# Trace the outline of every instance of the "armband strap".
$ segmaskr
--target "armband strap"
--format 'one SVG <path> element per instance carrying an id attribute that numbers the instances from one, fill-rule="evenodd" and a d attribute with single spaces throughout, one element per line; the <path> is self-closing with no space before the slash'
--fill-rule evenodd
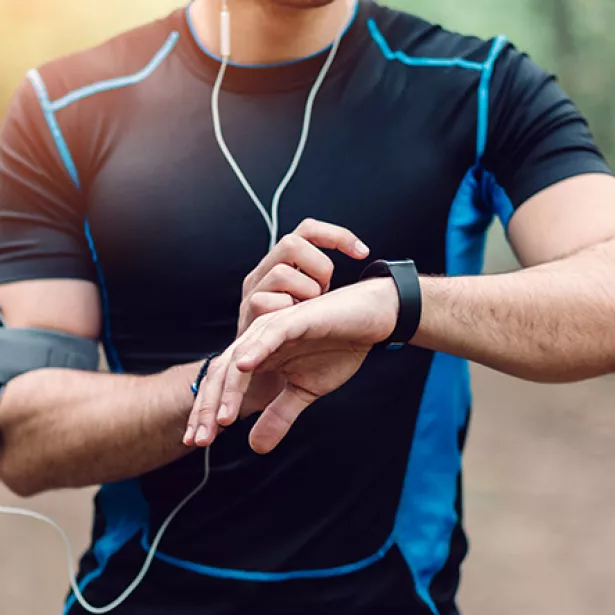
<path id="1" fill-rule="evenodd" d="M 62 368 L 86 371 L 97 371 L 99 364 L 99 356 L 98 343 L 92 340 L 60 332 L 31 328 L 8 328 L 0 327 L 0 388 L 14 378 L 24 373 L 45 368 Z"/>

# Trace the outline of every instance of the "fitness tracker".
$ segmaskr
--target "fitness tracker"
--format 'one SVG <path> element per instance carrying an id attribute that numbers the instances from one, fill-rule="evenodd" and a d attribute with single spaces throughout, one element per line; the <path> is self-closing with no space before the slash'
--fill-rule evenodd
<path id="1" fill-rule="evenodd" d="M 395 329 L 389 339 L 382 342 L 388 350 L 399 350 L 407 345 L 417 332 L 420 323 L 422 311 L 422 298 L 418 271 L 413 260 L 408 259 L 403 261 L 392 261 L 378 260 L 370 264 L 361 275 L 360 280 L 378 277 L 392 277 L 397 289 L 400 303 L 398 317 Z"/>

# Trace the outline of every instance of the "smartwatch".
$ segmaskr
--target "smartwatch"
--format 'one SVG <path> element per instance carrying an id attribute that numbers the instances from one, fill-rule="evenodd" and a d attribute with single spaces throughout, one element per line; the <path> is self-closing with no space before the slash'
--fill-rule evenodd
<path id="1" fill-rule="evenodd" d="M 379 277 L 390 277 L 394 280 L 399 297 L 399 311 L 396 326 L 391 336 L 382 343 L 388 350 L 399 350 L 405 347 L 418 331 L 422 312 L 422 297 L 418 272 L 414 260 L 408 259 L 401 261 L 393 261 L 377 260 L 370 264 L 361 275 L 360 280 Z"/>

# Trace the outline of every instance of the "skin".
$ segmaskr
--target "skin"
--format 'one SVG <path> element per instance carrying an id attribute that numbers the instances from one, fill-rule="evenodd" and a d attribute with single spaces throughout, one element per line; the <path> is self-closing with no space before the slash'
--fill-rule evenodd
<path id="1" fill-rule="evenodd" d="M 176 367 L 162 374 L 144 377 L 126 375 L 86 374 L 69 370 L 40 370 L 20 376 L 9 383 L 0 397 L 0 479 L 17 494 L 27 496 L 51 489 L 86 486 L 128 478 L 165 465 L 189 453 L 181 439 L 194 400 L 189 392 L 189 384 L 194 381 L 201 365 L 194 364 Z M 233 61 L 256 64 L 303 57 L 329 45 L 349 18 L 351 9 L 344 0 L 315 3 L 309 0 L 230 0 L 233 17 Z M 95 284 L 69 280 L 35 280 L 0 286 L 0 309 L 8 327 L 32 326 L 67 332 L 93 339 L 99 339 L 101 323 L 100 297 Z M 258 275 L 251 278 L 245 288 L 238 331 L 242 332 L 258 315 L 313 295 L 315 286 L 293 274 L 292 281 L 276 269 L 277 282 L 261 267 Z M 204 46 L 214 50 L 219 48 L 218 3 L 207 0 L 197 0 L 191 6 L 193 22 Z M 249 412 L 263 407 L 281 391 L 280 377 L 269 372 L 255 380 L 243 402 Z M 312 225 L 308 242 L 346 244 L 344 251 L 354 258 L 365 258 L 366 252 L 355 248 L 355 236 L 345 229 L 338 229 L 346 239 L 331 238 L 331 226 L 314 230 Z M 294 267 L 304 261 L 305 244 L 297 255 L 282 244 L 286 254 L 277 261 L 269 259 L 272 268 L 286 260 Z M 325 280 L 321 271 L 314 271 L 314 252 L 306 256 L 305 270 L 313 272 L 320 288 Z M 254 283 L 258 276 L 263 285 Z"/>
<path id="2" fill-rule="evenodd" d="M 50 489 L 85 486 L 118 481 L 137 476 L 173 462 L 191 452 L 181 441 L 194 400 L 189 388 L 200 370 L 200 362 L 173 368 L 152 376 L 94 374 L 68 370 L 38 370 L 17 377 L 8 384 L 0 400 L 0 432 L 3 436 L 0 451 L 0 479 L 18 495 L 28 496 Z M 337 249 L 352 258 L 364 259 L 370 251 L 349 230 L 306 219 L 291 236 L 282 239 L 245 280 L 238 329 L 240 335 L 256 318 L 277 309 L 319 296 L 328 288 L 333 272 L 332 260 L 318 248 Z M 101 313 L 97 287 L 87 282 L 54 280 L 24 282 L 0 286 L 0 303 L 8 327 L 39 327 L 76 334 L 96 339 L 100 332 Z M 281 392 L 284 383 L 276 373 L 264 372 L 255 379 L 243 402 L 245 412 L 250 413 L 265 406 Z"/>
<path id="3" fill-rule="evenodd" d="M 368 350 L 391 329 L 397 308 L 394 290 L 386 280 L 368 282 L 333 293 L 315 295 L 315 286 L 308 281 L 281 279 L 278 288 L 263 269 L 246 283 L 238 331 L 241 336 L 221 361 L 216 362 L 195 406 L 187 388 L 198 372 L 199 365 L 179 366 L 158 375 L 143 377 L 42 370 L 18 377 L 8 385 L 0 401 L 0 479 L 22 496 L 50 489 L 82 486 L 127 478 L 161 466 L 190 452 L 180 441 L 192 408 L 191 431 L 184 434 L 190 447 L 199 421 L 208 427 L 207 438 L 214 439 L 220 426 L 231 425 L 238 412 L 249 414 L 271 404 L 252 433 L 252 446 L 261 453 L 272 449 L 296 416 L 317 397 L 349 378 Z M 586 175 L 557 185 L 532 198 L 514 216 L 509 229 L 510 238 L 527 272 L 474 279 L 424 279 L 425 315 L 415 343 L 475 359 L 508 372 L 543 380 L 572 380 L 612 371 L 614 339 L 605 322 L 615 316 L 612 274 L 615 187 L 612 178 Z M 309 10 L 309 1 L 287 0 L 233 0 L 234 61 L 255 63 L 290 59 L 313 53 L 330 43 L 344 23 L 340 0 Z M 0 287 L 0 305 L 9 326 L 37 326 L 97 338 L 100 331 L 99 293 L 93 284 L 56 280 L 23 282 Z M 216 50 L 216 30 L 208 34 L 206 13 L 198 13 L 214 3 L 197 0 L 192 9 L 203 44 Z M 271 262 L 271 270 L 281 263 L 310 272 L 323 290 L 323 280 L 298 254 Z M 234 374 L 241 387 L 228 389 L 230 410 L 217 417 L 227 375 Z M 255 331 L 278 340 L 279 348 L 259 356 Z M 305 338 L 288 345 L 285 336 L 290 336 L 288 315 L 293 315 Z M 324 314 L 324 328 L 317 328 L 313 318 Z M 250 348 L 257 358 L 239 360 Z M 307 358 L 311 351 L 319 360 L 310 364 Z M 323 365 L 333 378 L 323 378 Z M 354 258 L 364 258 L 364 253 L 354 252 Z M 352 311 L 358 319 L 345 318 Z M 258 379 L 252 375 L 259 365 Z"/>
<path id="4" fill-rule="evenodd" d="M 353 0 L 229 0 L 228 4 L 231 14 L 231 61 L 242 64 L 264 64 L 288 61 L 311 55 L 325 48 L 335 39 L 351 17 L 354 5 Z M 196 0 L 190 7 L 192 19 L 199 37 L 206 48 L 217 55 L 220 49 L 219 14 L 221 6 L 220 0 Z"/>
<path id="5" fill-rule="evenodd" d="M 564 181 L 534 196 L 515 213 L 509 228 L 509 239 L 526 269 L 508 274 L 472 277 L 423 277 L 421 281 L 424 303 L 422 320 L 416 336 L 409 343 L 466 358 L 508 374 L 540 382 L 573 382 L 615 372 L 615 240 L 615 179 L 605 175 L 586 175 Z M 188 429 L 197 430 L 197 445 L 206 447 L 214 441 L 219 424 L 226 427 L 243 415 L 241 402 L 253 376 L 262 369 L 278 371 L 286 380 L 282 393 L 266 408 L 251 432 L 250 443 L 255 452 L 267 453 L 274 449 L 303 411 L 321 397 L 339 388 L 357 372 L 373 345 L 388 338 L 395 326 L 399 302 L 392 279 L 380 279 L 359 283 L 256 320 L 215 365 L 195 402 Z"/>

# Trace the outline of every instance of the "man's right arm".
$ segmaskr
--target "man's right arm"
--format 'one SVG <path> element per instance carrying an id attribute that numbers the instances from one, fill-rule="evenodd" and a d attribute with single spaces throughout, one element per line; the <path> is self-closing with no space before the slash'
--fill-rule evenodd
<path id="1" fill-rule="evenodd" d="M 187 454 L 189 450 L 181 442 L 193 399 L 189 388 L 199 369 L 198 363 L 172 368 L 160 374 L 149 376 L 116 375 L 60 369 L 41 369 L 20 375 L 8 383 L 0 399 L 0 479 L 11 489 L 24 496 L 55 488 L 79 487 L 131 478 L 165 465 Z M 24 282 L 0 286 L 0 302 L 7 327 L 38 327 L 96 339 L 100 325 L 98 291 L 92 283 L 73 280 L 49 280 Z"/>

